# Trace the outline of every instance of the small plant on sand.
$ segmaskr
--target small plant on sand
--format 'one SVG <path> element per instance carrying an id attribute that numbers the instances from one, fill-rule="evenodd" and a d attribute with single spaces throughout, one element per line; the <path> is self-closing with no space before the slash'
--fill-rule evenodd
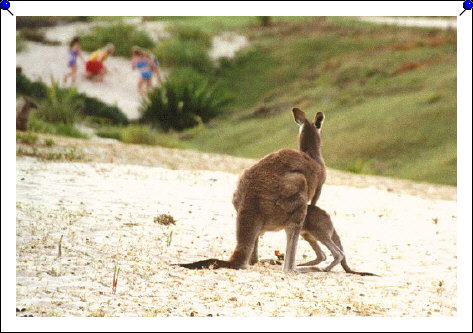
<path id="1" fill-rule="evenodd" d="M 115 294 L 117 289 L 118 282 L 118 278 L 120 270 L 120 267 L 117 265 L 115 265 L 114 268 L 113 280 L 112 285 L 112 290 L 113 294 Z"/>
<path id="2" fill-rule="evenodd" d="M 63 236 L 62 234 L 58 243 L 58 257 L 61 257 L 62 255 L 62 244 Z"/>
<path id="3" fill-rule="evenodd" d="M 25 133 L 17 132 L 16 135 L 16 141 L 25 144 L 32 145 L 36 143 L 38 139 L 38 137 L 36 134 L 30 133 Z"/>
<path id="4" fill-rule="evenodd" d="M 175 225 L 176 222 L 172 215 L 166 214 L 160 214 L 154 218 L 154 222 L 163 225 L 167 226 L 173 224 L 171 225 Z"/>
<path id="5" fill-rule="evenodd" d="M 44 144 L 48 147 L 49 147 L 53 146 L 55 142 L 54 141 L 53 139 L 49 138 L 48 138 L 44 140 Z"/>
<path id="6" fill-rule="evenodd" d="M 172 241 L 173 231 L 170 231 L 169 235 L 168 233 L 167 235 L 166 242 L 168 248 L 170 246 Z"/>

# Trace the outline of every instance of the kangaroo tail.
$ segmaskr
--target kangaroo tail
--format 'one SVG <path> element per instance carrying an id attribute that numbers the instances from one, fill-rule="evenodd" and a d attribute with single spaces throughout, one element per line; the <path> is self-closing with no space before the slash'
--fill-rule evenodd
<path id="1" fill-rule="evenodd" d="M 361 272 L 353 271 L 348 265 L 346 260 L 346 256 L 344 254 L 344 257 L 341 262 L 341 264 L 346 273 L 361 275 L 362 276 L 380 276 L 373 273 L 365 272 Z M 332 236 L 332 239 L 342 252 L 344 252 L 341 242 L 340 238 L 336 231 L 334 229 L 334 232 Z"/>
<path id="2" fill-rule="evenodd" d="M 234 264 L 228 261 L 221 260 L 217 259 L 205 259 L 207 260 L 203 260 L 191 263 L 183 264 L 176 264 L 176 266 L 178 266 L 190 269 L 211 269 L 228 268 L 237 269 Z"/>

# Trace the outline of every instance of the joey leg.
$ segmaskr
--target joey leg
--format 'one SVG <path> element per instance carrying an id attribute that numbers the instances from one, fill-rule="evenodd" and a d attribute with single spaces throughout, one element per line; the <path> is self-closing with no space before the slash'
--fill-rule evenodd
<path id="1" fill-rule="evenodd" d="M 324 271 L 329 272 L 333 267 L 337 265 L 343 260 L 344 256 L 344 254 L 342 250 L 340 250 L 338 246 L 334 243 L 332 239 L 321 239 L 320 241 L 330 250 L 332 254 L 334 259 L 333 262 L 326 267 L 325 266 Z"/>
<path id="2" fill-rule="evenodd" d="M 316 259 L 299 265 L 297 266 L 313 266 L 317 265 L 321 262 L 326 260 L 326 256 L 324 252 L 323 252 L 321 248 L 316 241 L 310 239 L 306 239 L 309 243 L 315 252 L 316 254 Z"/>

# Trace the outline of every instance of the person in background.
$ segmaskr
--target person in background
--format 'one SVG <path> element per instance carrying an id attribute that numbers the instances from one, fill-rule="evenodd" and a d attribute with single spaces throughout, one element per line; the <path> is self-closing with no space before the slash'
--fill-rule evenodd
<path id="1" fill-rule="evenodd" d="M 86 63 L 86 77 L 90 79 L 95 77 L 99 79 L 99 81 L 103 81 L 104 75 L 106 74 L 107 70 L 103 62 L 114 52 L 115 48 L 113 44 L 107 44 L 104 48 L 97 50 L 90 55 Z"/>
<path id="2" fill-rule="evenodd" d="M 161 85 L 162 83 L 162 79 L 160 67 L 159 62 L 157 58 L 151 51 L 144 49 L 143 48 L 143 52 L 150 58 L 151 62 L 151 68 L 153 72 L 156 76 L 158 84 Z"/>
<path id="3" fill-rule="evenodd" d="M 76 83 L 77 75 L 77 59 L 79 58 L 83 61 L 85 61 L 83 57 L 82 56 L 81 51 L 80 38 L 78 37 L 74 37 L 71 41 L 69 45 L 69 59 L 67 65 L 69 69 L 69 72 L 64 75 L 63 82 L 66 83 L 70 77 L 72 85 Z"/>
<path id="4" fill-rule="evenodd" d="M 135 46 L 132 49 L 132 60 L 131 58 L 132 66 L 132 70 L 137 69 L 140 73 L 140 77 L 138 81 L 138 90 L 141 96 L 145 97 L 147 93 L 152 87 L 153 61 L 149 55 L 142 48 Z"/>

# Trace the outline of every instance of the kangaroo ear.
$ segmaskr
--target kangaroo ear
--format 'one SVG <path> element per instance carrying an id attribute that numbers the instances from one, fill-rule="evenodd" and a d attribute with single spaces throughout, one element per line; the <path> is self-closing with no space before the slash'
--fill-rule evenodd
<path id="1" fill-rule="evenodd" d="M 298 108 L 293 108 L 292 112 L 293 112 L 294 119 L 297 124 L 302 125 L 304 124 L 306 120 L 306 116 L 304 111 L 303 111 Z"/>
<path id="2" fill-rule="evenodd" d="M 317 129 L 320 129 L 322 126 L 322 124 L 324 120 L 324 114 L 321 112 L 317 112 L 315 119 L 315 125 Z"/>

